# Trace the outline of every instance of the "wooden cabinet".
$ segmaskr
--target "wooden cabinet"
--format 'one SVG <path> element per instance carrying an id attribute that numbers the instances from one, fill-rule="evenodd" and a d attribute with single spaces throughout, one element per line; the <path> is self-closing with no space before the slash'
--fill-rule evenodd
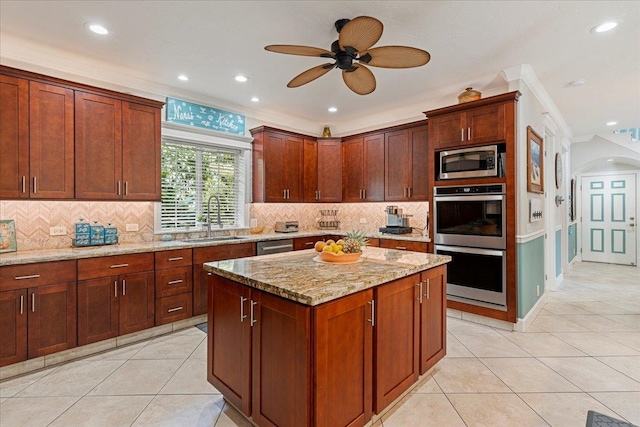
<path id="1" fill-rule="evenodd" d="M 429 176 L 427 126 L 412 128 L 385 133 L 385 201 L 415 201 L 428 199 Z"/>
<path id="2" fill-rule="evenodd" d="M 342 164 L 343 190 L 343 202 L 384 201 L 384 134 L 380 133 L 344 140 L 343 145 L 343 160 Z"/>
<path id="3" fill-rule="evenodd" d="M 193 308 L 193 291 L 192 249 L 178 249 L 176 250 L 164 251 L 155 253 L 155 324 L 160 325 L 191 317 Z"/>
<path id="4" fill-rule="evenodd" d="M 243 243 L 193 248 L 193 316 L 196 316 L 207 313 L 207 301 L 208 273 L 203 270 L 203 263 L 236 258 L 248 257 L 256 255 L 256 243 L 245 242 Z"/>
<path id="5" fill-rule="evenodd" d="M 419 362 L 420 316 L 418 285 L 420 281 L 419 275 L 414 275 L 375 287 L 375 336 L 374 367 L 375 371 L 374 410 L 378 414 L 413 384 L 419 378 Z"/>
<path id="6" fill-rule="evenodd" d="M 154 253 L 145 253 L 132 255 L 122 255 L 78 260 L 78 342 L 82 345 L 149 328 L 154 326 L 154 312 L 155 308 L 154 291 Z"/>
<path id="7" fill-rule="evenodd" d="M 305 140 L 304 153 L 304 202 L 341 202 L 342 198 L 342 152 L 341 139 L 319 139 L 316 141 Z"/>
<path id="8" fill-rule="evenodd" d="M 136 104 L 105 96 L 77 91 L 75 95 L 76 193 L 76 199 L 109 200 L 160 200 L 160 109 Z"/>
<path id="9" fill-rule="evenodd" d="M 0 332 L 0 366 L 6 365 L 72 348 L 77 345 L 76 322 L 76 270 L 74 261 L 53 262 L 0 267 Z"/>
<path id="10" fill-rule="evenodd" d="M 428 242 L 423 242 L 402 240 L 388 239 L 380 238 L 378 246 L 384 248 L 400 250 L 405 250 L 419 252 L 428 252 Z"/>
<path id="11" fill-rule="evenodd" d="M 365 425 L 372 418 L 373 404 L 373 332 L 375 323 L 374 316 L 373 290 L 369 289 L 319 306 L 314 308 L 313 361 L 313 381 L 316 389 L 313 396 L 315 412 L 313 425 L 318 427 L 351 426 Z"/>
<path id="12" fill-rule="evenodd" d="M 11 198 L 15 199 L 28 198 L 29 194 L 27 184 L 29 173 L 29 82 L 24 79 L 4 75 L 0 75 L 0 151 L 2 155 L 2 161 L 0 161 L 0 198 L 5 199 Z"/>
<path id="13" fill-rule="evenodd" d="M 253 146 L 253 202 L 303 202 L 303 184 L 304 142 L 305 136 L 265 127 L 250 129 L 254 137 Z"/>
<path id="14" fill-rule="evenodd" d="M 310 373 L 308 362 L 310 355 L 309 343 L 310 308 L 216 276 L 211 276 L 210 283 L 209 310 L 208 381 L 224 393 L 226 398 L 247 416 L 251 415 L 258 425 L 290 427 L 309 425 L 310 410 L 308 404 L 311 394 L 299 390 L 309 390 Z"/>
<path id="15" fill-rule="evenodd" d="M 310 236 L 297 238 L 293 239 L 294 250 L 312 249 L 317 241 L 326 241 L 330 239 L 336 240 L 340 238 L 339 236 L 322 235 L 320 236 Z"/>
<path id="16" fill-rule="evenodd" d="M 446 352 L 446 266 L 440 266 L 421 273 L 420 291 L 421 295 L 419 299 L 420 303 L 420 375 L 424 374 L 438 361 L 444 357 Z"/>
<path id="17" fill-rule="evenodd" d="M 436 149 L 448 148 L 470 144 L 483 144 L 504 141 L 506 133 L 505 110 L 505 104 L 490 104 L 464 110 L 438 115 L 437 110 L 430 112 L 429 129 L 429 140 Z"/>

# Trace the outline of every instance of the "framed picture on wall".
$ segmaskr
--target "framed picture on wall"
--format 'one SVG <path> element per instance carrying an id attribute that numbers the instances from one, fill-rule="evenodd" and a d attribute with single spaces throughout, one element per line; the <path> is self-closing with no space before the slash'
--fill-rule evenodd
<path id="1" fill-rule="evenodd" d="M 544 193 L 544 154 L 543 139 L 535 132 L 531 126 L 527 126 L 527 191 L 534 193 Z"/>
<path id="2" fill-rule="evenodd" d="M 0 253 L 11 252 L 17 251 L 16 235 L 15 228 L 15 224 L 14 220 L 0 220 Z"/>

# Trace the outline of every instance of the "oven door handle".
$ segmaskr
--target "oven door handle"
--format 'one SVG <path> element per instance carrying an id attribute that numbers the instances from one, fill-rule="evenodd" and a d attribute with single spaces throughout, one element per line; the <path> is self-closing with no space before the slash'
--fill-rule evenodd
<path id="1" fill-rule="evenodd" d="M 505 199 L 505 194 L 475 194 L 473 195 L 458 195 L 434 196 L 434 202 L 459 201 L 501 201 Z"/>
<path id="2" fill-rule="evenodd" d="M 461 247 L 455 246 L 436 245 L 435 247 L 436 251 L 441 250 L 445 251 L 454 252 L 473 254 L 495 256 L 504 256 L 506 251 L 500 250 L 496 250 L 480 248 Z"/>

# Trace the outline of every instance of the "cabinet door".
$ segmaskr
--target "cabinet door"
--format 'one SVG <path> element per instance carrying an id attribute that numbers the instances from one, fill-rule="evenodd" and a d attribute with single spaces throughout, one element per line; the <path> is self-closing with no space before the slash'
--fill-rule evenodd
<path id="1" fill-rule="evenodd" d="M 122 194 L 123 200 L 161 201 L 161 126 L 160 109 L 128 102 L 122 102 L 122 177 L 123 183 Z"/>
<path id="2" fill-rule="evenodd" d="M 311 392 L 310 333 L 310 307 L 257 290 L 251 289 L 251 304 L 255 304 L 253 312 L 253 318 L 252 337 L 252 419 L 260 426 L 298 427 L 310 425 Z"/>
<path id="3" fill-rule="evenodd" d="M 122 123 L 121 101 L 107 97 L 80 92 L 75 92 L 75 149 L 76 199 L 115 200 L 122 198 Z"/>
<path id="4" fill-rule="evenodd" d="M 29 288 L 28 315 L 28 358 L 34 358 L 76 347 L 77 343 L 76 314 L 77 307 L 76 302 L 76 282 Z"/>
<path id="5" fill-rule="evenodd" d="M 264 172 L 265 202 L 284 202 L 286 197 L 285 188 L 285 168 L 289 167 L 285 159 L 285 136 L 281 134 L 265 132 L 264 137 Z"/>
<path id="6" fill-rule="evenodd" d="M 303 155 L 304 159 L 303 178 L 303 184 L 304 188 L 303 197 L 304 202 L 312 203 L 318 201 L 318 146 L 317 141 L 305 139 L 304 142 Z"/>
<path id="7" fill-rule="evenodd" d="M 426 126 L 408 130 L 409 136 L 411 143 L 411 159 L 409 165 L 411 173 L 411 182 L 409 194 L 409 199 L 412 201 L 428 200 L 428 192 L 430 185 L 430 173 L 431 169 L 428 164 L 428 131 Z"/>
<path id="8" fill-rule="evenodd" d="M 354 138 L 343 142 L 342 176 L 343 186 L 342 200 L 345 202 L 358 202 L 362 201 L 364 185 L 364 151 L 363 138 Z"/>
<path id="9" fill-rule="evenodd" d="M 341 169 L 342 165 L 342 149 L 340 140 L 337 139 L 333 140 L 319 140 L 317 143 L 317 176 L 319 196 L 319 201 L 324 202 L 341 202 L 342 198 L 342 173 Z"/>
<path id="10" fill-rule="evenodd" d="M 466 135 L 467 143 L 491 143 L 505 140 L 505 104 L 494 104 L 472 109 L 467 112 L 466 119 L 467 134 Z"/>
<path id="11" fill-rule="evenodd" d="M 27 291 L 23 289 L 19 290 L 0 292 L 0 367 L 23 361 L 27 359 Z"/>
<path id="12" fill-rule="evenodd" d="M 375 353 L 374 368 L 375 372 L 374 411 L 378 413 L 385 408 L 413 384 L 419 378 L 419 341 L 420 335 L 419 322 L 420 318 L 419 303 L 419 287 L 420 278 L 418 274 L 378 286 L 375 290 Z"/>
<path id="13" fill-rule="evenodd" d="M 385 154 L 385 138 L 384 134 L 378 134 L 365 137 L 363 140 L 363 179 L 364 201 L 383 201 L 385 192 L 385 162 L 384 158 Z"/>
<path id="14" fill-rule="evenodd" d="M 30 197 L 41 199 L 74 199 L 74 94 L 73 90 L 52 85 L 30 82 L 30 158 Z"/>
<path id="15" fill-rule="evenodd" d="M 154 293 L 154 272 L 144 272 L 120 276 L 121 291 L 119 303 L 119 335 L 122 335 L 153 327 L 154 325 L 154 312 L 155 308 Z"/>
<path id="16" fill-rule="evenodd" d="M 117 276 L 113 276 L 87 280 L 78 281 L 77 291 L 78 295 L 78 345 L 84 345 L 118 336 L 119 318 L 118 302 L 119 300 L 118 295 L 121 293 L 120 284 Z"/>
<path id="17" fill-rule="evenodd" d="M 0 75 L 0 151 L 2 159 L 0 163 L 0 198 L 8 199 L 29 198 L 29 193 L 27 182 L 29 177 L 29 84 L 27 80 Z"/>
<path id="18" fill-rule="evenodd" d="M 208 318 L 207 379 L 212 385 L 223 393 L 226 399 L 248 416 L 251 414 L 250 397 L 251 340 L 250 297 L 250 288 L 220 277 L 212 275 L 209 280 L 208 310 L 210 314 Z"/>
<path id="19" fill-rule="evenodd" d="M 284 182 L 284 186 L 287 190 L 287 202 L 303 202 L 303 139 L 295 137 L 287 137 L 285 141 L 285 161 L 283 171 L 285 175 Z"/>
<path id="20" fill-rule="evenodd" d="M 424 374 L 438 361 L 444 357 L 446 352 L 446 266 L 443 266 L 425 271 L 421 275 L 422 284 L 421 325 L 420 370 L 420 374 Z"/>
<path id="21" fill-rule="evenodd" d="M 465 123 L 466 117 L 465 112 L 457 112 L 434 117 L 429 120 L 429 140 L 436 149 L 441 148 L 448 148 L 463 145 L 466 138 Z"/>
<path id="22" fill-rule="evenodd" d="M 427 242 L 421 242 L 401 240 L 389 239 L 379 239 L 379 247 L 391 249 L 402 250 L 406 250 L 418 252 L 427 252 L 428 247 Z"/>
<path id="23" fill-rule="evenodd" d="M 372 417 L 373 329 L 378 320 L 373 318 L 373 290 L 367 290 L 314 307 L 313 367 L 315 393 L 314 397 L 314 426 L 323 427 L 365 425 Z"/>
<path id="24" fill-rule="evenodd" d="M 411 162 L 411 143 L 409 139 L 409 133 L 405 130 L 400 131 L 385 133 L 385 200 L 389 201 L 408 200 L 408 193 L 410 185 L 410 176 L 411 172 L 410 168 Z"/>

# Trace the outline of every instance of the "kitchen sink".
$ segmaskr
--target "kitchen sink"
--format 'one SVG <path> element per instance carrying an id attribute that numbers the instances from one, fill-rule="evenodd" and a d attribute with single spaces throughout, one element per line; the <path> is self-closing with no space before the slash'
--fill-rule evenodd
<path id="1" fill-rule="evenodd" d="M 247 238 L 249 237 L 239 236 L 223 236 L 219 237 L 212 237 L 208 238 L 206 237 L 187 239 L 183 239 L 182 242 L 190 243 L 211 242 L 227 241 L 248 239 Z"/>

